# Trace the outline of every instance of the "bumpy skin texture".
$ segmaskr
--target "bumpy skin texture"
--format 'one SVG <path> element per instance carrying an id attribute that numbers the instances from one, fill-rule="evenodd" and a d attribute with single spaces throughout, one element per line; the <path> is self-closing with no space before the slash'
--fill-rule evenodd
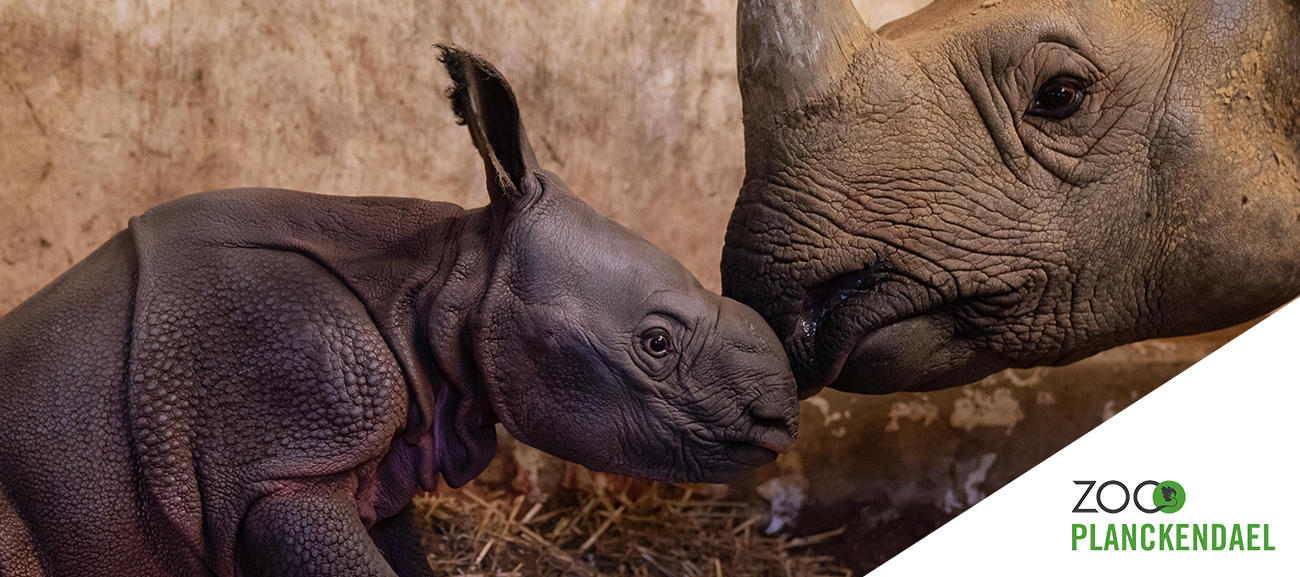
<path id="1" fill-rule="evenodd" d="M 1218 329 L 1254 318 L 1300 294 L 1300 176 L 1297 172 L 1300 9 L 1283 0 L 1044 1 L 1006 0 L 990 7 L 977 0 L 941 0 L 874 33 L 862 26 L 848 0 L 804 1 L 741 0 L 739 16 L 740 79 L 745 109 L 747 176 L 729 226 L 722 266 L 724 293 L 760 310 L 784 341 L 804 395 L 825 385 L 866 394 L 962 385 L 1004 368 L 1068 363 L 1122 343 Z M 1063 77 L 1076 84 L 1077 110 L 1054 108 L 1043 95 Z"/>
<path id="2" fill-rule="evenodd" d="M 0 320 L 0 576 L 376 575 L 427 576 L 430 571 L 411 522 L 410 499 L 418 489 L 434 489 L 439 476 L 455 487 L 479 474 L 493 455 L 497 415 L 517 439 L 597 469 L 674 480 L 724 481 L 771 460 L 794 441 L 796 407 L 794 383 L 778 341 L 754 311 L 702 289 L 680 264 L 576 199 L 555 176 L 536 167 L 507 84 L 488 62 L 450 47 L 443 54 L 457 86 L 451 97 L 487 164 L 492 205 L 476 210 L 410 199 L 329 197 L 291 191 L 250 189 L 201 193 L 155 207 L 81 263 Z M 664 354 L 643 363 L 646 323 L 663 329 Z"/>

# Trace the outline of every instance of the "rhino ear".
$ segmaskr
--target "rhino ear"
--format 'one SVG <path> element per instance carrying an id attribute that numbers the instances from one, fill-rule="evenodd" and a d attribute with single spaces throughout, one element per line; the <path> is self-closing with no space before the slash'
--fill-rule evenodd
<path id="1" fill-rule="evenodd" d="M 499 217 L 503 217 L 529 204 L 542 191 L 536 175 L 540 169 L 520 118 L 515 96 L 508 83 L 490 62 L 475 54 L 456 46 L 438 45 L 440 56 L 454 83 L 447 93 L 459 123 L 468 126 L 474 144 L 483 158 L 492 210 Z"/>

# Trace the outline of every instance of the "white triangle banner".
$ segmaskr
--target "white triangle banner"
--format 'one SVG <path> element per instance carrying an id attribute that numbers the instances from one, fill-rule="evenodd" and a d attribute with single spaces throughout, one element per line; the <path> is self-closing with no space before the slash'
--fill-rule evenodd
<path id="1" fill-rule="evenodd" d="M 1288 305 L 872 572 L 872 577 L 935 575 L 1061 575 L 1300 575 L 1300 353 L 1300 304 Z"/>

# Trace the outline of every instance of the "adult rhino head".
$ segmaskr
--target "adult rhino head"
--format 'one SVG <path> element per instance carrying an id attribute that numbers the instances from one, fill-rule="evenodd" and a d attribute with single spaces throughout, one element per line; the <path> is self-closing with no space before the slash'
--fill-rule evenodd
<path id="1" fill-rule="evenodd" d="M 1004 368 L 1068 363 L 1122 343 L 1214 330 L 1259 316 L 1300 293 L 1300 189 L 1297 185 L 1300 12 L 1292 0 L 1024 1 L 941 0 L 873 34 L 848 0 L 740 0 L 738 21 L 739 76 L 744 108 L 746 179 L 729 226 L 722 264 L 724 293 L 759 310 L 783 339 L 804 395 L 825 386 L 865 393 L 936 389 L 970 382 Z"/>

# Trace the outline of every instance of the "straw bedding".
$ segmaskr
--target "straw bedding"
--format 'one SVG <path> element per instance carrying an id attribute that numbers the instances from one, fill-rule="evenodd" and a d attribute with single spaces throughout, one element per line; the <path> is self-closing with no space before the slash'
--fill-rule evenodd
<path id="1" fill-rule="evenodd" d="M 814 545 L 831 542 L 843 533 L 843 528 L 807 537 L 767 536 L 762 533 L 764 515 L 748 503 L 728 501 L 691 487 L 655 483 L 613 492 L 600 487 L 587 491 L 572 491 L 539 503 L 527 503 L 523 495 L 513 496 L 504 491 L 486 492 L 475 487 L 418 496 L 415 502 L 431 566 L 439 574 L 490 577 L 616 576 L 639 577 L 761 577 L 849 577 L 852 573 L 835 565 L 833 557 L 812 555 L 807 551 Z"/>

